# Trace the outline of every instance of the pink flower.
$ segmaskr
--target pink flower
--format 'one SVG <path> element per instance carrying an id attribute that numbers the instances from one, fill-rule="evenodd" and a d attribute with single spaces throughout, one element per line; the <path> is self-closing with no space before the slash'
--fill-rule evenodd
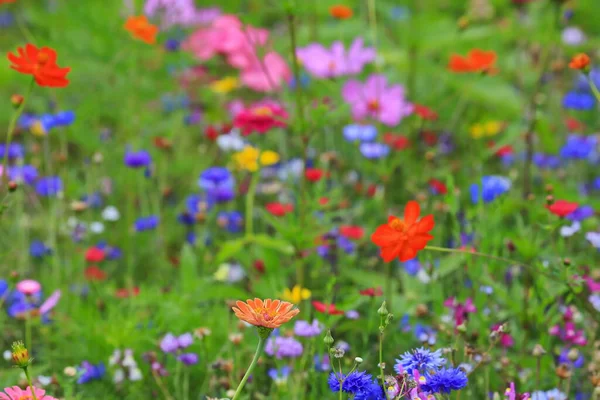
<path id="1" fill-rule="evenodd" d="M 61 292 L 60 290 L 56 290 L 52 295 L 48 297 L 44 303 L 40 306 L 39 310 L 40 314 L 45 314 L 53 309 L 57 304 L 61 297 Z"/>
<path id="2" fill-rule="evenodd" d="M 255 28 L 251 26 L 243 27 L 241 31 L 244 36 L 244 42 L 240 43 L 240 46 L 228 54 L 227 59 L 228 63 L 233 67 L 243 70 L 251 68 L 258 60 L 258 56 L 256 53 L 256 48 L 266 46 L 269 36 L 269 32 L 265 29 L 259 28 Z"/>
<path id="3" fill-rule="evenodd" d="M 569 343 L 575 345 L 584 346 L 588 343 L 583 329 L 577 329 L 573 320 L 573 311 L 571 307 L 567 307 L 563 314 L 563 322 L 562 326 L 559 324 L 555 325 L 549 329 L 549 334 L 553 336 L 559 337 L 563 342 Z"/>
<path id="4" fill-rule="evenodd" d="M 471 298 L 467 298 L 464 304 L 457 301 L 455 297 L 449 297 L 443 304 L 444 306 L 453 310 L 453 316 L 455 320 L 455 326 L 458 326 L 466 322 L 469 313 L 474 313 L 478 310 L 473 303 Z"/>
<path id="5" fill-rule="evenodd" d="M 353 42 L 347 54 L 341 41 L 336 41 L 332 45 L 330 50 L 317 43 L 311 44 L 306 47 L 297 49 L 297 56 L 306 70 L 311 74 L 320 78 L 327 78 L 357 74 L 361 72 L 365 65 L 371 62 L 375 59 L 376 54 L 374 48 L 363 48 L 363 38 L 358 38 Z"/>
<path id="6" fill-rule="evenodd" d="M 259 134 L 263 134 L 275 127 L 285 127 L 288 114 L 284 108 L 275 102 L 271 101 L 263 101 L 254 104 L 248 108 L 241 111 L 236 115 L 233 123 L 235 127 L 240 128 L 243 136 L 247 136 L 253 132 L 258 132 Z"/>
<path id="7" fill-rule="evenodd" d="M 505 348 L 509 348 L 513 346 L 514 344 L 514 338 L 508 333 L 503 332 L 499 332 L 500 341 L 499 341 L 501 346 Z M 500 330 L 501 324 L 497 324 L 492 327 L 492 331 L 497 332 Z"/>
<path id="8" fill-rule="evenodd" d="M 23 294 L 28 295 L 33 295 L 38 293 L 41 289 L 41 284 L 38 282 L 34 280 L 24 280 L 20 282 L 16 285 L 16 289 Z"/>
<path id="9" fill-rule="evenodd" d="M 147 0 L 144 7 L 144 13 L 149 17 L 161 16 L 162 22 L 161 26 L 164 30 L 174 25 L 178 25 L 187 26 L 199 24 L 205 24 L 209 23 L 218 17 L 221 13 L 218 8 L 197 9 L 193 0 Z"/>
<path id="10" fill-rule="evenodd" d="M 242 30 L 242 25 L 238 17 L 231 15 L 223 15 L 213 21 L 211 26 L 197 30 L 182 44 L 182 48 L 193 53 L 200 61 L 205 61 L 218 54 L 227 55 L 247 45 L 247 39 Z"/>
<path id="11" fill-rule="evenodd" d="M 291 77 L 291 72 L 286 62 L 277 52 L 271 51 L 264 56 L 262 63 L 257 60 L 249 67 L 241 72 L 241 82 L 249 88 L 261 92 L 270 92 L 275 91 L 281 88 L 282 84 L 289 81 Z"/>
<path id="12" fill-rule="evenodd" d="M 0 392 L 0 400 L 33 400 L 32 391 L 31 387 L 28 387 L 24 390 L 17 386 L 9 387 L 3 389 L 6 394 Z M 33 387 L 33 389 L 36 396 L 38 400 L 59 400 L 51 396 L 45 395 L 45 390 Z"/>
<path id="13" fill-rule="evenodd" d="M 588 286 L 589 291 L 592 293 L 600 292 L 600 282 L 598 282 L 594 281 L 591 277 L 587 276 L 584 276 L 584 278 Z"/>
<path id="14" fill-rule="evenodd" d="M 382 75 L 372 74 L 364 84 L 355 80 L 351 80 L 347 82 L 342 89 L 342 95 L 345 101 L 351 105 L 352 112 L 354 119 L 360 121 L 366 118 L 371 118 L 379 121 L 388 126 L 395 126 L 399 124 L 403 118 L 409 115 L 413 112 L 414 106 L 404 98 L 404 88 L 400 85 L 388 86 L 386 77 Z"/>

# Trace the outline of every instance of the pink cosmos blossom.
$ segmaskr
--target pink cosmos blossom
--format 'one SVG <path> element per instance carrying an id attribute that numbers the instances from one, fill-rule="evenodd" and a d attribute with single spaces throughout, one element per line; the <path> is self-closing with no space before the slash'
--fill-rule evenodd
<path id="1" fill-rule="evenodd" d="M 218 54 L 227 55 L 238 50 L 248 45 L 248 41 L 242 30 L 242 24 L 238 17 L 231 15 L 223 15 L 218 18 L 208 27 L 201 28 L 192 34 L 182 45 L 182 49 L 192 52 L 200 61 L 205 61 L 213 57 Z"/>
<path id="2" fill-rule="evenodd" d="M 17 386 L 10 387 L 4 388 L 4 393 L 0 393 L 0 400 L 31 400 L 33 399 L 31 387 L 28 387 L 24 390 Z M 45 390 L 33 387 L 33 390 L 38 400 L 59 400 L 51 396 L 45 395 Z"/>
<path id="3" fill-rule="evenodd" d="M 17 283 L 16 288 L 17 290 L 23 294 L 28 295 L 33 295 L 38 293 L 41 289 L 41 284 L 38 282 L 34 280 L 24 280 Z"/>
<path id="4" fill-rule="evenodd" d="M 359 121 L 369 118 L 375 119 L 388 126 L 395 126 L 399 124 L 403 118 L 411 114 L 414 107 L 411 103 L 407 102 L 404 96 L 404 88 L 400 85 L 396 85 L 388 86 L 386 77 L 382 75 L 374 74 L 369 77 L 365 83 L 354 80 L 347 81 L 342 90 L 342 95 L 345 101 L 351 105 L 352 112 L 354 119 Z"/>
<path id="5" fill-rule="evenodd" d="M 271 92 L 280 89 L 282 85 L 290 80 L 291 76 L 291 72 L 286 62 L 278 53 L 271 51 L 266 54 L 261 62 L 257 61 L 248 68 L 242 71 L 241 76 L 242 83 L 249 88 L 259 92 Z"/>
<path id="6" fill-rule="evenodd" d="M 306 70 L 311 74 L 320 78 L 327 78 L 357 74 L 361 72 L 365 65 L 373 61 L 376 55 L 374 48 L 363 48 L 364 43 L 362 38 L 357 38 L 350 47 L 347 53 L 342 42 L 337 41 L 332 44 L 331 49 L 327 49 L 322 45 L 317 43 L 311 44 L 306 47 L 297 49 L 297 56 Z"/>

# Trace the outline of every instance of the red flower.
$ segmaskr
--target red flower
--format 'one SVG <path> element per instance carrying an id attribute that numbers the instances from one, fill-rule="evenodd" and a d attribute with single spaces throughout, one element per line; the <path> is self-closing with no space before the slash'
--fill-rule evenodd
<path id="1" fill-rule="evenodd" d="M 387 224 L 380 225 L 372 235 L 371 239 L 377 246 L 381 247 L 381 256 L 385 262 L 390 262 L 396 258 L 402 262 L 407 261 L 415 257 L 420 250 L 424 249 L 427 244 L 434 237 L 428 233 L 433 229 L 434 225 L 433 215 L 428 215 L 420 219 L 420 205 L 415 201 L 411 201 L 407 203 L 404 212 L 404 220 L 393 216 L 389 216 Z"/>
<path id="2" fill-rule="evenodd" d="M 31 44 L 27 44 L 24 48 L 20 47 L 17 49 L 18 55 L 9 52 L 7 56 L 12 65 L 9 67 L 23 74 L 33 75 L 36 82 L 39 86 L 54 87 L 66 87 L 69 83 L 65 76 L 70 72 L 70 67 L 62 68 L 56 64 L 57 56 L 55 49 L 47 47 L 43 47 L 39 49 L 35 46 Z"/>
<path id="3" fill-rule="evenodd" d="M 254 261 L 253 266 L 256 271 L 262 274 L 265 272 L 265 264 L 263 260 L 259 259 L 258 259 Z"/>
<path id="4" fill-rule="evenodd" d="M 327 305 L 321 302 L 316 301 L 312 301 L 312 304 L 316 311 L 327 314 L 332 315 L 340 315 L 344 314 L 344 311 L 338 310 L 334 304 L 331 304 Z"/>
<path id="5" fill-rule="evenodd" d="M 324 206 L 325 206 L 329 203 L 329 199 L 326 197 L 321 197 L 318 202 L 319 202 L 319 205 Z"/>
<path id="6" fill-rule="evenodd" d="M 565 123 L 567 127 L 568 130 L 572 132 L 575 131 L 580 131 L 584 129 L 585 129 L 585 125 L 579 121 L 574 118 L 570 117 L 567 117 Z"/>
<path id="7" fill-rule="evenodd" d="M 331 7 L 330 6 L 329 12 L 331 16 L 337 19 L 342 20 L 348 19 L 352 17 L 353 15 L 353 10 L 349 7 L 345 5 L 338 4 Z"/>
<path id="8" fill-rule="evenodd" d="M 499 157 L 501 157 L 513 154 L 514 148 L 510 145 L 504 145 L 497 149 L 494 154 Z M 490 141 L 487 146 L 492 149 L 495 147 L 495 143 L 496 142 Z"/>
<path id="9" fill-rule="evenodd" d="M 340 234 L 345 237 L 349 239 L 355 240 L 359 240 L 363 237 L 364 233 L 364 229 L 362 227 L 358 226 L 353 226 L 348 225 L 344 226 L 340 226 L 339 231 Z"/>
<path id="10" fill-rule="evenodd" d="M 86 251 L 85 258 L 86 261 L 95 263 L 103 261 L 105 258 L 105 254 L 103 250 L 96 247 L 91 247 Z"/>
<path id="11" fill-rule="evenodd" d="M 205 135 L 210 141 L 214 141 L 218 138 L 219 134 L 219 132 L 214 126 L 210 125 L 205 129 Z"/>
<path id="12" fill-rule="evenodd" d="M 160 149 L 166 150 L 171 149 L 172 145 L 171 141 L 169 139 L 162 137 L 158 136 L 153 138 L 154 146 Z"/>
<path id="13" fill-rule="evenodd" d="M 139 287 L 134 287 L 130 292 L 129 289 L 125 288 L 117 289 L 114 295 L 118 298 L 127 298 L 131 296 L 135 297 L 139 295 L 140 291 Z"/>
<path id="14" fill-rule="evenodd" d="M 275 127 L 285 127 L 288 115 L 284 108 L 275 103 L 263 103 L 261 104 L 257 104 L 241 111 L 235 116 L 233 123 L 234 126 L 240 128 L 244 136 L 250 135 L 253 132 L 258 132 L 259 134 L 263 134 Z"/>
<path id="15" fill-rule="evenodd" d="M 431 189 L 434 193 L 439 194 L 447 194 L 447 189 L 446 185 L 442 182 L 436 179 L 431 178 L 428 183 Z"/>
<path id="16" fill-rule="evenodd" d="M 438 114 L 429 108 L 423 105 L 418 104 L 414 104 L 414 112 L 423 119 L 426 120 L 437 120 L 438 116 Z"/>
<path id="17" fill-rule="evenodd" d="M 367 189 L 367 193 L 366 193 L 368 197 L 374 197 L 377 191 L 377 185 L 373 184 L 370 184 Z"/>
<path id="18" fill-rule="evenodd" d="M 314 168 L 307 168 L 305 171 L 305 175 L 306 179 L 312 182 L 316 182 L 320 180 L 323 176 L 324 175 L 324 171 L 320 169 Z"/>
<path id="19" fill-rule="evenodd" d="M 489 73 L 494 72 L 495 68 L 494 67 L 497 57 L 496 53 L 493 51 L 485 51 L 478 49 L 474 49 L 470 51 L 466 57 L 455 54 L 451 56 L 448 68 L 452 71 L 458 73 L 481 72 L 485 72 Z"/>
<path id="20" fill-rule="evenodd" d="M 284 204 L 276 202 L 277 203 L 270 203 L 266 204 L 265 209 L 271 214 L 275 216 L 280 217 L 284 216 L 288 213 L 293 211 L 293 207 L 294 208 L 292 204 Z"/>
<path id="21" fill-rule="evenodd" d="M 571 202 L 564 200 L 557 200 L 551 205 L 547 205 L 546 207 L 551 213 L 560 217 L 564 217 L 570 214 L 576 210 L 579 206 L 579 204 L 575 202 Z"/>
<path id="22" fill-rule="evenodd" d="M 383 141 L 388 145 L 395 150 L 403 150 L 409 147 L 410 143 L 409 139 L 405 136 L 401 135 L 395 135 L 391 133 L 386 133 L 383 137 Z"/>
<path id="23" fill-rule="evenodd" d="M 104 281 L 106 278 L 106 273 L 102 270 L 96 266 L 91 266 L 87 267 L 84 273 L 85 279 L 89 281 Z"/>
<path id="24" fill-rule="evenodd" d="M 379 288 L 370 288 L 363 290 L 362 289 L 359 293 L 364 296 L 374 297 L 378 297 L 383 295 L 383 292 L 381 287 L 377 287 Z"/>
<path id="25" fill-rule="evenodd" d="M 574 56 L 568 66 L 572 69 L 583 70 L 587 70 L 589 67 L 590 63 L 590 59 L 588 55 L 583 53 L 581 53 Z"/>
<path id="26" fill-rule="evenodd" d="M 427 145 L 432 146 L 436 145 L 438 141 L 438 137 L 437 136 L 434 132 L 429 131 L 426 131 L 422 132 L 422 137 L 424 141 Z"/>
<path id="27" fill-rule="evenodd" d="M 154 25 L 149 22 L 146 16 L 143 15 L 139 16 L 132 16 L 128 18 L 124 26 L 127 31 L 129 31 L 132 36 L 133 37 L 142 41 L 148 44 L 154 44 L 156 41 L 156 36 L 158 32 L 158 27 Z"/>
<path id="28" fill-rule="evenodd" d="M 0 5 L 5 4 L 13 3 L 17 0 L 0 0 Z"/>

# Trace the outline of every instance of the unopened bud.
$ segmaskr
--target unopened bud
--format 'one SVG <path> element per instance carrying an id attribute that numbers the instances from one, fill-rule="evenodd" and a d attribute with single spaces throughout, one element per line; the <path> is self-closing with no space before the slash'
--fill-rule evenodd
<path id="1" fill-rule="evenodd" d="M 569 351 L 567 355 L 567 356 L 570 361 L 575 362 L 580 356 L 580 355 L 579 351 L 575 348 L 574 348 L 570 350 Z"/>
<path id="2" fill-rule="evenodd" d="M 512 240 L 508 240 L 506 244 L 507 249 L 511 252 L 514 252 L 516 249 L 516 247 L 513 241 Z"/>
<path id="3" fill-rule="evenodd" d="M 67 376 L 71 377 L 75 377 L 77 375 L 77 371 L 75 367 L 69 366 L 64 368 L 63 373 Z"/>
<path id="4" fill-rule="evenodd" d="M 564 260 L 563 258 L 563 262 L 564 266 L 570 266 L 571 264 L 571 260 L 569 258 L 565 258 Z"/>
<path id="5" fill-rule="evenodd" d="M 546 354 L 546 350 L 539 344 L 536 344 L 533 349 L 532 354 L 532 355 L 536 357 L 540 357 L 545 354 Z"/>
<path id="6" fill-rule="evenodd" d="M 355 359 L 355 363 L 360 364 L 364 361 L 361 357 L 356 357 Z"/>
<path id="7" fill-rule="evenodd" d="M 571 372 L 568 366 L 564 364 L 560 364 L 555 370 L 556 375 L 560 378 L 558 379 L 567 379 L 571 376 Z"/>
<path id="8" fill-rule="evenodd" d="M 387 316 L 389 313 L 386 306 L 386 302 L 384 300 L 381 306 L 377 311 L 378 314 L 383 317 L 387 317 Z"/>
<path id="9" fill-rule="evenodd" d="M 11 181 L 8 182 L 8 188 L 9 192 L 13 192 L 17 190 L 18 186 L 17 182 L 11 180 Z"/>
<path id="10" fill-rule="evenodd" d="M 345 353 L 345 350 L 339 347 L 335 347 L 330 349 L 330 352 L 333 357 L 339 359 L 343 357 Z"/>
<path id="11" fill-rule="evenodd" d="M 328 330 L 326 335 L 324 339 L 324 343 L 329 347 L 330 346 L 334 343 L 334 339 L 331 334 L 331 332 L 332 331 Z"/>
<path id="12" fill-rule="evenodd" d="M 11 97 L 11 102 L 13 106 L 15 109 L 19 108 L 22 104 L 24 100 L 24 97 L 21 95 L 17 94 L 13 94 Z"/>
<path id="13" fill-rule="evenodd" d="M 554 202 L 554 196 L 550 195 L 546 196 L 546 204 L 548 205 L 552 205 Z"/>
<path id="14" fill-rule="evenodd" d="M 549 184 L 548 183 L 545 187 L 546 192 L 550 194 L 553 193 L 554 189 L 553 185 Z"/>
<path id="15" fill-rule="evenodd" d="M 12 344 L 12 359 L 17 367 L 25 369 L 30 365 L 31 361 L 28 351 L 24 345 L 22 341 L 17 341 Z"/>
<path id="16" fill-rule="evenodd" d="M 467 328 L 465 324 L 463 323 L 461 324 L 456 327 L 457 331 L 461 333 L 465 333 L 467 332 Z"/>

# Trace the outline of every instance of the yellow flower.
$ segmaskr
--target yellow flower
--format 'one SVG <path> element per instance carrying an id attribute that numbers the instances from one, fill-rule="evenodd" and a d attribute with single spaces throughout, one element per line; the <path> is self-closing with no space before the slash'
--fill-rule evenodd
<path id="1" fill-rule="evenodd" d="M 478 139 L 484 136 L 485 132 L 485 129 L 483 125 L 478 123 L 471 126 L 470 131 L 471 137 L 475 139 Z"/>
<path id="2" fill-rule="evenodd" d="M 292 303 L 297 304 L 304 300 L 310 299 L 311 295 L 311 291 L 296 284 L 291 290 L 287 288 L 283 291 L 282 297 L 283 299 Z"/>
<path id="3" fill-rule="evenodd" d="M 502 129 L 502 123 L 498 121 L 490 121 L 485 124 L 486 135 L 489 136 L 494 136 L 498 134 Z"/>
<path id="4" fill-rule="evenodd" d="M 251 146 L 245 146 L 244 149 L 238 152 L 233 155 L 233 159 L 239 168 L 252 172 L 257 171 L 259 166 L 258 163 L 259 155 L 259 151 L 255 148 Z"/>
<path id="5" fill-rule="evenodd" d="M 222 282 L 226 281 L 229 275 L 230 268 L 228 264 L 221 264 L 213 275 L 215 279 Z"/>
<path id="6" fill-rule="evenodd" d="M 267 150 L 268 151 L 263 151 L 260 155 L 260 164 L 264 166 L 268 166 L 273 165 L 279 162 L 280 158 L 279 154 L 273 151 Z"/>
<path id="7" fill-rule="evenodd" d="M 42 123 L 38 120 L 33 123 L 30 127 L 30 132 L 35 136 L 41 137 L 46 135 L 47 133 Z"/>
<path id="8" fill-rule="evenodd" d="M 226 94 L 237 88 L 239 85 L 238 79 L 235 77 L 226 77 L 216 81 L 210 84 L 210 87 L 213 92 L 220 94 Z"/>

